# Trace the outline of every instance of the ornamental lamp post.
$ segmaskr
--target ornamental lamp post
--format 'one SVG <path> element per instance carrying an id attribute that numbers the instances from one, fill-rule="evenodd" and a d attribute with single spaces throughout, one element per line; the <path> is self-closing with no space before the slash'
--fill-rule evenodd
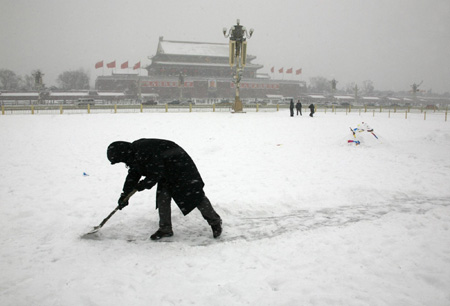
<path id="1" fill-rule="evenodd" d="M 419 90 L 419 86 L 423 83 L 423 79 L 419 84 L 413 83 L 415 84 L 411 85 L 413 96 L 414 103 L 417 104 L 417 92 L 421 91 Z"/>
<path id="2" fill-rule="evenodd" d="M 44 75 L 39 69 L 32 74 L 34 78 L 34 86 L 35 88 L 38 92 L 38 104 L 42 104 L 43 100 L 43 88 L 44 90 L 43 77 Z"/>
<path id="3" fill-rule="evenodd" d="M 335 90 L 336 92 L 337 86 L 338 80 L 337 82 L 334 78 L 331 82 L 331 85 L 333 93 L 334 93 Z"/>
<path id="4" fill-rule="evenodd" d="M 178 76 L 178 85 L 180 92 L 179 99 L 181 103 L 183 96 L 184 80 L 184 76 L 182 71 L 181 70 Z"/>
<path id="5" fill-rule="evenodd" d="M 233 26 L 227 31 L 227 28 L 223 28 L 223 34 L 225 38 L 230 37 L 229 44 L 229 63 L 232 70 L 234 69 L 233 82 L 236 88 L 235 101 L 233 107 L 234 112 L 243 112 L 243 105 L 240 99 L 240 83 L 243 73 L 244 68 L 246 64 L 247 46 L 246 38 L 251 38 L 254 31 L 252 28 L 248 33 L 244 26 L 240 25 L 240 21 L 241 20 L 237 19 L 237 24 Z"/>
<path id="6" fill-rule="evenodd" d="M 355 103 L 358 103 L 358 92 L 359 90 L 357 85 L 356 83 L 354 89 L 355 99 Z"/>

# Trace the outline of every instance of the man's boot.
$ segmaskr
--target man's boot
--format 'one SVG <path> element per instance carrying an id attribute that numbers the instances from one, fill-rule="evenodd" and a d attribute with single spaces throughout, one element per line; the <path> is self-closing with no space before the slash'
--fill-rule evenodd
<path id="1" fill-rule="evenodd" d="M 213 236 L 214 238 L 218 238 L 221 235 L 222 231 L 222 222 L 221 220 L 218 224 L 214 225 L 211 226 L 213 232 Z"/>
<path id="2" fill-rule="evenodd" d="M 160 228 L 152 235 L 150 237 L 151 240 L 160 240 L 160 239 L 165 237 L 169 237 L 173 236 L 173 231 L 171 229 L 165 230 L 164 230 Z"/>

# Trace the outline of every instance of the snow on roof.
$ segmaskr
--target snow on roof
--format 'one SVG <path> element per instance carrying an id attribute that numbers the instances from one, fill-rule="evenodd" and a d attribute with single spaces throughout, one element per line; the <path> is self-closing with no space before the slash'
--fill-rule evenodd
<path id="1" fill-rule="evenodd" d="M 266 95 L 267 98 L 272 99 L 282 99 L 283 97 L 283 95 L 268 95 L 270 94 Z"/>
<path id="2" fill-rule="evenodd" d="M 126 95 L 122 92 L 98 92 L 98 95 L 101 96 L 123 96 Z"/>
<path id="3" fill-rule="evenodd" d="M 199 66 L 204 66 L 221 67 L 229 67 L 229 64 L 211 63 L 196 63 L 178 62 L 162 62 L 156 61 L 155 64 L 164 65 L 180 65 Z"/>
<path id="4" fill-rule="evenodd" d="M 15 93 L 0 93 L 1 96 L 9 97 L 26 96 L 35 97 L 39 96 L 39 93 L 35 92 L 21 92 L 23 93 L 17 92 L 13 92 Z"/>
<path id="5" fill-rule="evenodd" d="M 392 97 L 388 97 L 388 100 L 399 101 L 402 99 Z"/>
<path id="6" fill-rule="evenodd" d="M 73 92 L 67 91 L 69 92 L 50 92 L 49 95 L 50 97 L 61 96 L 79 97 L 82 96 L 89 96 L 89 92 Z M 40 93 L 34 92 L 27 92 L 19 93 L 21 92 L 17 92 L 15 93 L 0 93 L 1 96 L 6 97 L 21 97 L 25 96 L 34 97 L 38 97 Z M 122 92 L 98 92 L 99 97 L 100 96 L 123 96 L 126 95 Z"/>
<path id="7" fill-rule="evenodd" d="M 334 96 L 334 98 L 339 99 L 354 99 L 354 97 L 348 96 Z"/>
<path id="8" fill-rule="evenodd" d="M 213 63 L 204 63 L 184 62 L 168 62 L 156 61 L 153 63 L 160 65 L 173 65 L 177 66 L 182 65 L 191 66 L 210 67 L 229 67 L 229 64 Z M 249 63 L 247 62 L 246 68 L 250 67 L 254 68 L 255 67 L 262 67 L 260 68 L 264 67 L 261 65 Z"/>
<path id="9" fill-rule="evenodd" d="M 229 44 L 221 43 L 204 43 L 188 42 L 166 41 L 160 41 L 160 46 L 159 51 L 164 54 L 183 55 L 209 56 L 216 57 L 229 57 Z"/>
<path id="10" fill-rule="evenodd" d="M 159 94 L 155 93 L 143 93 L 142 92 L 141 97 L 159 97 Z"/>
<path id="11" fill-rule="evenodd" d="M 377 97 L 363 97 L 364 100 L 379 100 L 379 98 Z"/>
<path id="12" fill-rule="evenodd" d="M 326 97 L 322 95 L 308 95 L 308 97 L 316 99 L 323 99 Z"/>
<path id="13" fill-rule="evenodd" d="M 88 94 L 88 92 L 50 92 L 50 96 L 87 96 Z"/>
<path id="14" fill-rule="evenodd" d="M 112 75 L 125 75 L 136 76 L 140 73 L 136 72 L 131 72 L 128 70 L 132 68 L 126 68 L 128 69 L 120 70 L 116 70 L 112 72 Z"/>

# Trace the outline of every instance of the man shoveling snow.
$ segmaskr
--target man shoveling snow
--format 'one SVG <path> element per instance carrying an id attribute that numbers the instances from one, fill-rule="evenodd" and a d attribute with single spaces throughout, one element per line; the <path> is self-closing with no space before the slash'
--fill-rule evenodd
<path id="1" fill-rule="evenodd" d="M 134 190 L 141 191 L 151 188 L 157 184 L 156 204 L 159 211 L 159 229 L 149 238 L 156 240 L 173 235 L 171 219 L 171 200 L 173 199 L 185 216 L 195 208 L 199 209 L 203 217 L 211 227 L 214 238 L 220 237 L 222 230 L 222 221 L 220 217 L 215 211 L 203 190 L 204 183 L 197 168 L 192 159 L 184 149 L 171 141 L 159 139 L 141 139 L 131 143 L 123 141 L 117 141 L 110 144 L 107 150 L 107 156 L 111 164 L 125 163 L 129 170 L 123 188 L 123 192 L 118 201 L 118 210 L 128 205 L 129 196 Z"/>

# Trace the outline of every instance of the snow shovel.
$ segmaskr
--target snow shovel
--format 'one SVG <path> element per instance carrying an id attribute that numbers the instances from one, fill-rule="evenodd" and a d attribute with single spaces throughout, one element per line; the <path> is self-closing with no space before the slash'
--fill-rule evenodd
<path id="1" fill-rule="evenodd" d="M 119 209 L 119 205 L 99 224 L 101 225 L 96 226 L 89 232 L 84 235 L 84 236 L 88 235 L 93 234 L 99 231 L 103 226 Z M 133 194 L 137 192 L 137 190 L 135 189 L 133 190 L 132 190 L 124 200 L 124 202 L 128 201 Z"/>

